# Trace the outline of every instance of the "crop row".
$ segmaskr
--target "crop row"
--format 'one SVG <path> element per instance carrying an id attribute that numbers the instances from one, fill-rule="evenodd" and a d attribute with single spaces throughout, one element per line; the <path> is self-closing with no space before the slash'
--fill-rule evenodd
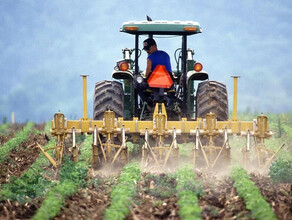
<path id="1" fill-rule="evenodd" d="M 23 130 L 15 134 L 14 138 L 11 139 L 2 146 L 0 148 L 0 163 L 2 163 L 10 151 L 16 147 L 24 141 L 28 139 L 28 134 L 32 132 L 34 124 L 33 122 L 28 122 L 24 128 L 23 129 Z"/>
<path id="2" fill-rule="evenodd" d="M 239 196 L 244 199 L 246 206 L 247 209 L 251 210 L 252 214 L 252 216 L 256 219 L 270 220 L 277 219 L 275 215 L 266 201 L 262 196 L 260 192 L 259 188 L 256 187 L 253 181 L 251 181 L 249 176 L 245 170 L 241 167 L 234 167 L 232 171 L 232 178 L 235 182 L 234 183 L 234 187 L 235 187 L 237 191 Z"/>
<path id="3" fill-rule="evenodd" d="M 80 150 L 82 151 L 81 157 L 79 158 L 79 162 L 76 163 L 72 161 L 67 157 L 64 158 L 60 172 L 60 180 L 46 195 L 46 197 L 42 204 L 42 206 L 38 209 L 36 214 L 32 219 L 50 219 L 59 214 L 61 208 L 64 204 L 67 197 L 76 193 L 79 187 L 85 187 L 86 185 L 85 178 L 87 175 L 90 164 L 87 159 L 90 158 L 91 152 L 92 135 L 88 135 L 85 141 L 81 146 Z"/>
<path id="4" fill-rule="evenodd" d="M 110 207 L 106 210 L 105 215 L 105 219 L 112 220 L 120 219 L 124 219 L 129 213 L 129 207 L 131 207 L 131 202 L 136 192 L 136 185 L 139 180 L 140 180 L 140 176 L 141 172 L 139 163 L 135 162 L 131 162 L 124 167 L 121 174 L 119 178 L 118 184 L 114 187 L 111 193 L 111 203 Z"/>
<path id="5" fill-rule="evenodd" d="M 179 213 L 180 217 L 183 219 L 201 219 L 201 213 L 202 211 L 198 203 L 198 197 L 202 189 L 200 188 L 199 184 L 196 183 L 195 179 L 195 175 L 191 166 L 185 165 L 177 171 L 177 185 L 176 187 L 179 199 L 178 204 L 180 208 Z"/>
<path id="6" fill-rule="evenodd" d="M 1 124 L 0 127 L 0 134 L 5 132 L 5 130 L 7 130 L 9 126 L 9 124 Z"/>
<path id="7" fill-rule="evenodd" d="M 0 193 L 0 200 L 7 200 L 7 199 L 15 201 L 22 203 L 26 202 L 33 198 L 43 196 L 47 191 L 54 183 L 44 177 L 45 172 L 44 168 L 50 164 L 47 159 L 43 154 L 39 154 L 39 156 L 26 172 L 22 174 L 21 178 L 12 177 L 9 183 L 2 185 L 2 190 Z M 56 141 L 52 140 L 45 147 L 50 147 L 54 146 L 55 142 Z"/>

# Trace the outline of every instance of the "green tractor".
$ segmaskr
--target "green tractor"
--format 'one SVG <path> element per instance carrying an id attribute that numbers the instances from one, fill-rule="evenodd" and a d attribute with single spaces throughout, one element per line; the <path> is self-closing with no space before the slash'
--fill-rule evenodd
<path id="1" fill-rule="evenodd" d="M 254 121 L 244 122 L 237 119 L 237 77 L 234 77 L 233 112 L 233 118 L 228 120 L 228 102 L 226 86 L 222 83 L 214 81 L 209 81 L 209 76 L 203 69 L 202 64 L 194 60 L 194 51 L 186 46 L 188 37 L 203 32 L 198 22 L 189 21 L 153 21 L 149 19 L 145 21 L 133 21 L 124 23 L 120 31 L 135 36 L 135 49 L 123 48 L 123 59 L 117 62 L 112 75 L 113 81 L 108 80 L 97 82 L 95 86 L 93 105 L 93 119 L 87 117 L 87 79 L 85 74 L 83 77 L 83 117 L 78 120 L 67 120 L 63 113 L 55 113 L 52 125 L 52 135 L 57 137 L 56 147 L 41 150 L 55 167 L 60 166 L 64 152 L 64 142 L 68 134 L 73 138 L 72 154 L 74 161 L 78 161 L 79 150 L 74 141 L 75 134 L 82 133 L 93 134 L 92 155 L 91 161 L 94 166 L 99 167 L 104 164 L 126 163 L 130 156 L 128 148 L 129 143 L 137 143 L 142 160 L 145 165 L 154 163 L 159 169 L 179 161 L 182 155 L 180 149 L 184 147 L 184 143 L 193 143 L 187 154 L 188 158 L 195 164 L 213 168 L 218 166 L 225 167 L 225 162 L 230 160 L 230 148 L 228 140 L 230 134 L 246 136 L 247 144 L 242 150 L 243 154 L 243 160 L 247 164 L 249 152 L 255 148 L 259 166 L 267 166 L 272 160 L 276 153 L 266 149 L 263 141 L 271 136 L 268 126 L 268 118 L 262 114 Z M 181 38 L 181 46 L 173 52 L 176 63 L 173 73 L 163 72 L 164 66 L 158 71 L 154 70 L 147 79 L 143 70 L 139 68 L 139 59 L 142 53 L 138 46 L 141 35 L 146 38 L 171 37 L 177 36 Z M 170 87 L 159 87 L 161 76 L 170 78 Z M 149 87 L 143 91 L 142 95 L 147 97 L 147 101 L 141 99 L 141 91 L 136 88 L 142 83 L 148 83 Z M 54 159 L 45 151 L 55 149 Z M 251 145 L 251 137 L 254 137 L 254 146 Z M 153 73 L 157 82 L 153 82 Z"/>
<path id="2" fill-rule="evenodd" d="M 188 36 L 202 33 L 202 29 L 198 22 L 186 21 L 147 21 L 134 21 L 124 23 L 120 31 L 135 36 L 135 48 L 131 49 L 127 48 L 122 49 L 123 59 L 117 62 L 112 75 L 115 81 L 101 81 L 96 83 L 94 94 L 94 110 L 93 114 L 94 120 L 102 120 L 106 111 L 110 110 L 114 112 L 116 117 L 123 117 L 124 120 L 133 120 L 133 117 L 137 117 L 141 121 L 147 121 L 152 120 L 155 113 L 154 108 L 157 104 L 157 112 L 161 112 L 161 108 L 165 108 L 168 121 L 179 122 L 185 117 L 188 121 L 194 121 L 198 118 L 205 118 L 207 114 L 211 113 L 215 115 L 219 121 L 228 121 L 228 103 L 226 87 L 223 83 L 208 80 L 208 74 L 204 71 L 201 63 L 195 61 L 193 57 L 194 50 L 187 48 L 187 42 Z M 171 73 L 173 82 L 171 89 L 155 88 L 150 87 L 144 91 L 144 95 L 149 98 L 147 102 L 143 102 L 134 86 L 136 84 L 150 82 L 145 76 L 145 72 L 139 68 L 140 58 L 142 51 L 139 47 L 139 42 L 140 36 L 153 38 L 161 36 L 173 38 L 175 36 L 181 37 L 181 47 L 176 49 L 174 53 L 174 57 L 176 61 L 175 72 Z M 168 134 L 164 134 L 162 138 L 155 138 L 151 145 L 155 145 L 154 149 L 160 149 L 159 158 L 165 158 L 166 153 L 161 153 L 161 149 L 168 149 L 165 145 L 167 142 L 172 143 L 172 136 L 168 138 Z M 216 136 L 211 139 L 211 143 L 209 143 L 209 138 L 200 138 L 203 145 L 222 146 L 224 139 Z M 189 140 L 185 134 L 183 139 L 177 138 L 178 142 L 183 143 Z M 160 93 L 159 99 L 154 99 L 156 93 Z M 194 88 L 198 83 L 198 89 Z M 202 159 L 204 157 L 198 156 Z"/>
<path id="3" fill-rule="evenodd" d="M 169 120 L 180 120 L 183 116 L 190 120 L 194 120 L 197 118 L 204 118 L 206 114 L 211 112 L 215 113 L 218 119 L 222 121 L 228 120 L 228 103 L 226 87 L 223 83 L 212 81 L 208 81 L 208 74 L 202 70 L 202 64 L 195 61 L 193 57 L 194 53 L 193 49 L 188 49 L 187 44 L 188 36 L 194 35 L 203 32 L 198 22 L 166 21 L 147 21 L 135 22 L 125 22 L 120 30 L 121 31 L 135 36 L 135 49 L 123 48 L 123 59 L 117 62 L 112 75 L 112 77 L 118 81 L 103 81 L 96 83 L 94 95 L 94 112 L 93 116 L 95 120 L 99 120 L 103 118 L 105 111 L 110 109 L 115 112 L 116 116 L 126 119 L 131 119 L 135 116 L 142 120 L 151 120 L 153 115 L 152 107 L 158 102 L 164 102 Z M 140 36 L 151 37 L 162 36 L 167 37 L 180 36 L 182 41 L 181 47 L 174 51 L 176 63 L 176 69 L 173 73 L 173 85 L 172 89 L 164 90 L 158 101 L 153 101 L 154 93 L 156 88 L 150 88 L 145 91 L 145 96 L 149 97 L 148 103 L 142 102 L 133 85 L 145 82 L 146 80 L 144 73 L 139 67 L 141 51 L 139 48 L 139 42 Z M 198 81 L 204 81 L 198 84 L 198 88 L 196 91 L 195 86 Z"/>

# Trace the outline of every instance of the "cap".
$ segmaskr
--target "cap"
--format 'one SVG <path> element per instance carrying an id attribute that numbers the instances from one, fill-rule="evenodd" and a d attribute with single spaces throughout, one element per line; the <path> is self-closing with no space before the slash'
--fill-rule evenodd
<path id="1" fill-rule="evenodd" d="M 156 43 L 154 39 L 153 38 L 149 38 L 143 41 L 143 49 L 145 50 L 149 50 L 151 46 L 156 45 Z"/>

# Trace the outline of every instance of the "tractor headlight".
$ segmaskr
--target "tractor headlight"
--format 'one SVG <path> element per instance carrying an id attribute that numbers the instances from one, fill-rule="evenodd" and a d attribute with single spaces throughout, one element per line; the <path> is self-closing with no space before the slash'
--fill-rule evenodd
<path id="1" fill-rule="evenodd" d="M 136 79 L 139 84 L 143 82 L 143 77 L 141 76 L 137 76 L 137 78 Z"/>

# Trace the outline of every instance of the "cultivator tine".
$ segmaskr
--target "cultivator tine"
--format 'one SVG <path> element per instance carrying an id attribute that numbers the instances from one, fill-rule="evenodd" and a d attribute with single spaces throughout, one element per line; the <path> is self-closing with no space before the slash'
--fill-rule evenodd
<path id="1" fill-rule="evenodd" d="M 55 160 L 46 152 L 47 150 L 48 149 L 44 150 L 41 146 L 41 145 L 36 142 L 37 146 L 38 146 L 45 156 L 51 163 L 56 169 L 57 167 L 57 165 Z M 51 147 L 50 149 L 52 149 Z"/>
<path id="2" fill-rule="evenodd" d="M 163 168 L 164 169 L 167 163 L 171 153 L 173 150 L 173 149 L 177 149 L 176 136 L 176 129 L 174 129 L 173 132 L 173 140 L 170 147 L 169 148 L 167 152 L 167 154 L 164 161 Z"/>
<path id="3" fill-rule="evenodd" d="M 93 165 L 97 165 L 100 161 L 99 160 L 99 155 L 97 141 L 99 134 L 98 135 L 98 130 L 96 126 L 94 126 L 93 136 L 92 151 L 92 163 Z"/>
<path id="4" fill-rule="evenodd" d="M 208 158 L 204 149 L 204 145 L 203 147 L 200 139 L 199 137 L 199 143 L 204 157 L 207 167 L 209 167 L 209 162 Z"/>
<path id="5" fill-rule="evenodd" d="M 286 145 L 284 144 L 282 144 L 276 151 L 272 156 L 266 163 L 262 169 L 264 170 L 268 165 L 269 164 L 270 164 L 275 157 L 278 152 Z"/>
<path id="6" fill-rule="evenodd" d="M 107 162 L 107 158 L 104 148 L 104 146 L 101 140 L 98 132 L 97 131 L 97 136 L 100 146 L 103 156 L 105 162 Z"/>
<path id="7" fill-rule="evenodd" d="M 148 147 L 147 149 L 151 152 L 150 153 L 154 160 L 158 168 L 160 168 L 160 165 L 155 154 L 152 149 L 148 141 L 146 141 L 146 143 Z"/>
<path id="8" fill-rule="evenodd" d="M 73 144 L 72 148 L 73 154 L 73 158 L 74 162 L 78 162 L 78 149 L 76 145 L 76 130 L 74 126 L 72 129 L 72 140 L 73 138 L 72 143 L 73 141 L 72 146 Z"/>
<path id="9" fill-rule="evenodd" d="M 226 144 L 226 147 L 224 148 L 229 149 L 230 149 L 230 147 L 228 139 L 228 132 L 226 127 L 225 125 L 224 132 L 224 142 L 226 142 L 225 146 Z"/>
<path id="10" fill-rule="evenodd" d="M 111 163 L 112 166 L 116 160 L 121 153 L 121 161 L 125 162 L 124 163 L 128 162 L 129 159 L 128 154 L 126 142 L 127 139 L 125 135 L 125 128 L 123 124 L 122 129 L 122 143 L 115 155 Z"/>
<path id="11" fill-rule="evenodd" d="M 212 167 L 213 169 L 215 165 L 222 152 L 224 148 L 225 145 L 227 147 L 228 140 L 227 138 L 224 142 L 224 143 L 221 148 L 219 154 L 218 152 L 217 156 L 212 165 Z"/>
<path id="12" fill-rule="evenodd" d="M 148 150 L 147 142 L 148 140 L 148 128 L 146 128 L 145 131 L 145 138 L 144 138 L 145 140 L 144 144 L 142 148 L 142 164 L 146 164 L 146 160 L 145 156 L 146 158 L 146 153 Z"/>

